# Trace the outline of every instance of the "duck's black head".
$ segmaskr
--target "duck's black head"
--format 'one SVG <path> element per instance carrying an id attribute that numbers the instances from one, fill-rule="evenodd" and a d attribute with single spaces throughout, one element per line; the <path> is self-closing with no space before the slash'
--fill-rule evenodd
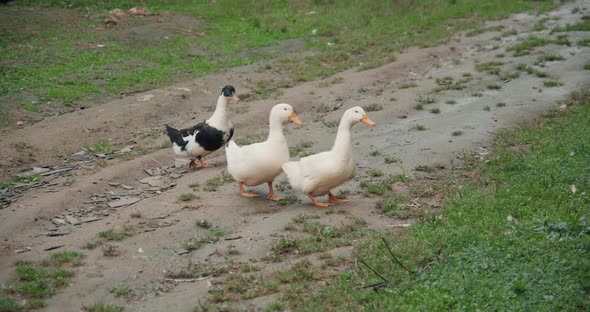
<path id="1" fill-rule="evenodd" d="M 226 85 L 222 90 L 221 94 L 225 96 L 226 97 L 230 97 L 234 95 L 235 95 L 236 90 L 235 90 L 234 86 L 230 85 Z"/>

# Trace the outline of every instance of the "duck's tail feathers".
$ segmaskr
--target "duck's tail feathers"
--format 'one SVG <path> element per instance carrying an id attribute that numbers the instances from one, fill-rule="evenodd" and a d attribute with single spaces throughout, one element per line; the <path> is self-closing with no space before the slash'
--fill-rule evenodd
<path id="1" fill-rule="evenodd" d="M 290 184 L 294 189 L 298 189 L 302 188 L 301 168 L 298 161 L 289 161 L 284 163 L 283 163 L 281 167 L 287 176 L 288 179 Z"/>
<path id="2" fill-rule="evenodd" d="M 173 128 L 166 124 L 166 131 L 172 143 L 176 143 L 179 146 L 185 146 L 186 142 L 183 138 L 181 132 L 177 129 Z"/>

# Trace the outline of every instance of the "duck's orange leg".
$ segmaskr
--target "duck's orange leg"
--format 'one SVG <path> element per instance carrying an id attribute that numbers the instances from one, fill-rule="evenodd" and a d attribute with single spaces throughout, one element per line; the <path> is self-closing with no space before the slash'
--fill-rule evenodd
<path id="1" fill-rule="evenodd" d="M 282 199 L 281 197 L 277 196 L 274 192 L 273 188 L 272 181 L 270 181 L 268 182 L 269 192 L 266 197 L 271 200 L 276 201 L 278 201 Z"/>
<path id="2" fill-rule="evenodd" d="M 252 193 L 245 192 L 243 185 L 243 182 L 240 182 L 239 185 L 240 191 L 240 195 L 251 198 L 254 197 L 258 197 L 259 195 Z"/>
<path id="3" fill-rule="evenodd" d="M 327 202 L 325 203 L 320 202 L 310 193 L 307 194 L 307 195 L 312 201 L 315 206 L 322 207 L 327 207 L 335 204 Z"/>
<path id="4" fill-rule="evenodd" d="M 213 165 L 207 165 L 202 158 L 199 158 L 199 161 L 202 169 L 203 168 L 213 167 Z"/>
<path id="5" fill-rule="evenodd" d="M 336 204 L 349 202 L 349 200 L 341 199 L 336 198 L 330 191 L 328 194 L 329 198 L 329 202 L 332 203 Z"/>

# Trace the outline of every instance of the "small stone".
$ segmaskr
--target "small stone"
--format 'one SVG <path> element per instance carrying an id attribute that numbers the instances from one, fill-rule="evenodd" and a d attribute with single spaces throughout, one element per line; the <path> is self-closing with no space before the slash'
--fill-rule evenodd
<path id="1" fill-rule="evenodd" d="M 110 186 L 117 187 L 121 185 L 120 183 L 111 182 L 108 183 Z"/>
<path id="2" fill-rule="evenodd" d="M 52 221 L 51 222 L 57 226 L 61 226 L 66 224 L 66 221 L 62 219 L 58 218 L 54 218 L 50 220 Z"/>
<path id="3" fill-rule="evenodd" d="M 65 218 L 69 223 L 73 225 L 77 225 L 80 224 L 80 220 L 79 220 L 76 218 L 72 216 L 68 215 Z"/>
<path id="4" fill-rule="evenodd" d="M 58 229 L 58 231 L 46 233 L 46 236 L 62 236 L 66 235 L 71 234 L 71 230 L 67 228 L 61 227 L 63 228 Z"/>
<path id="5" fill-rule="evenodd" d="M 140 198 L 136 197 L 125 197 L 118 200 L 112 201 L 107 204 L 110 208 L 117 208 L 133 204 L 141 200 Z"/>
<path id="6" fill-rule="evenodd" d="M 127 190 L 132 190 L 135 188 L 133 187 L 128 185 L 122 184 L 121 187 Z"/>
<path id="7" fill-rule="evenodd" d="M 141 183 L 150 185 L 152 187 L 159 187 L 163 186 L 164 182 L 161 176 L 155 176 L 146 178 L 138 181 Z"/>
<path id="8" fill-rule="evenodd" d="M 176 179 L 177 179 L 183 176 L 182 174 L 175 173 L 168 175 L 171 177 L 169 178 Z"/>
<path id="9" fill-rule="evenodd" d="M 181 255 L 189 253 L 189 251 L 185 249 L 181 249 L 179 250 L 175 250 L 175 252 L 179 255 Z"/>
<path id="10" fill-rule="evenodd" d="M 132 150 L 132 146 L 127 146 L 121 149 L 116 152 L 118 154 L 130 153 Z"/>
<path id="11" fill-rule="evenodd" d="M 80 222 L 83 223 L 87 223 L 97 221 L 103 219 L 98 217 L 92 216 L 90 217 L 84 217 L 80 219 Z"/>
<path id="12" fill-rule="evenodd" d="M 30 247 L 24 247 L 26 248 L 14 250 L 14 253 L 17 254 L 23 253 L 26 252 L 30 251 L 33 249 Z"/>

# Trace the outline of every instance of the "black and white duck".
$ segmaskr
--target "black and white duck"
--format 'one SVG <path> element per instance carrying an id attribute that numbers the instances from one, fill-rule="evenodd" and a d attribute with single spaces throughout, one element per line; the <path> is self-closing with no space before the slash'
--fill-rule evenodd
<path id="1" fill-rule="evenodd" d="M 166 125 L 166 130 L 172 144 L 176 156 L 190 159 L 189 168 L 196 166 L 195 161 L 198 159 L 202 168 L 208 168 L 204 161 L 203 157 L 217 150 L 226 144 L 232 138 L 234 131 L 233 124 L 228 120 L 226 112 L 227 105 L 230 100 L 237 102 L 240 100 L 233 86 L 227 85 L 222 90 L 217 102 L 216 108 L 213 114 L 210 118 L 191 127 L 179 130 Z"/>

